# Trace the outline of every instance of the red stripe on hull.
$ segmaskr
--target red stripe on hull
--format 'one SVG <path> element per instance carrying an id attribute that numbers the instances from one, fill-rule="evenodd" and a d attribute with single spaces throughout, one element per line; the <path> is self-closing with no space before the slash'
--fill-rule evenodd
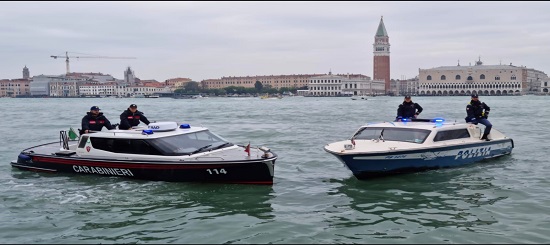
<path id="1" fill-rule="evenodd" d="M 140 169 L 196 169 L 219 168 L 226 167 L 236 165 L 234 164 L 190 164 L 186 165 L 180 164 L 154 164 L 132 163 L 123 163 L 105 162 L 101 162 L 81 160 L 76 160 L 57 158 L 52 158 L 33 156 L 32 159 L 33 162 L 37 162 L 54 163 L 60 164 L 85 166 L 104 167 L 117 168 Z"/>

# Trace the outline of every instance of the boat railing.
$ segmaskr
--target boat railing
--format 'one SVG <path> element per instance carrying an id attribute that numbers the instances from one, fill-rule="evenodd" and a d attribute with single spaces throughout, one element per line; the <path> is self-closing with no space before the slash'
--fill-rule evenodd
<path id="1" fill-rule="evenodd" d="M 200 158 L 214 158 L 218 159 L 225 160 L 223 157 L 213 156 L 198 156 L 200 157 L 195 157 L 195 160 L 200 160 Z"/>

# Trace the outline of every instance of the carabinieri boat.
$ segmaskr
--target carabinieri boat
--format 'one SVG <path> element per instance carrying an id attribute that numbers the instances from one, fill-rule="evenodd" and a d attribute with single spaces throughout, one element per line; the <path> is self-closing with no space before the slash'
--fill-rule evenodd
<path id="1" fill-rule="evenodd" d="M 66 131 L 60 131 L 60 141 L 35 146 L 24 150 L 19 154 L 17 161 L 11 161 L 12 166 L 20 169 L 45 172 L 61 172 L 83 174 L 93 174 L 107 176 L 119 176 L 139 179 L 178 182 L 207 182 L 273 185 L 274 167 L 277 155 L 268 148 L 236 145 L 227 141 L 204 127 L 192 127 L 188 124 L 178 124 L 174 122 L 157 122 L 150 124 L 146 127 L 140 127 L 127 130 L 112 130 L 95 132 L 81 135 L 78 140 L 70 140 Z"/>
<path id="2" fill-rule="evenodd" d="M 434 169 L 464 166 L 485 159 L 511 154 L 514 144 L 513 140 L 493 127 L 489 135 L 490 141 L 480 140 L 481 134 L 481 128 L 473 124 L 465 123 L 452 123 L 446 122 L 442 119 L 418 119 L 417 121 L 393 122 L 388 122 L 369 124 L 362 126 L 354 133 L 350 139 L 324 145 L 324 150 L 335 156 L 348 167 L 358 179 L 367 179 L 375 177 Z"/>

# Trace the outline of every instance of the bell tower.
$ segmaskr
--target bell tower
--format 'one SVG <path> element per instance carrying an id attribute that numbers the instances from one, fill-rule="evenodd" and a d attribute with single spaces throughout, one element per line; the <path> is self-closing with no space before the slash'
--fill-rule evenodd
<path id="1" fill-rule="evenodd" d="M 373 56 L 374 60 L 373 65 L 373 80 L 384 80 L 385 84 L 385 92 L 387 95 L 390 90 L 390 50 L 389 37 L 386 30 L 385 26 L 383 22 L 383 18 L 382 16 L 375 36 L 375 41 L 373 45 Z"/>

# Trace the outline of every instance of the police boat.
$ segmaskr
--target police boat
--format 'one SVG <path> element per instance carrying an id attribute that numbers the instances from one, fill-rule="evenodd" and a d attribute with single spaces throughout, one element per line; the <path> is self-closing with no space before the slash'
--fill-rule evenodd
<path id="1" fill-rule="evenodd" d="M 265 146 L 255 147 L 234 144 L 226 140 L 204 127 L 198 127 L 172 122 L 155 122 L 143 127 L 135 127 L 129 130 L 121 130 L 117 129 L 96 132 L 80 135 L 78 139 L 70 140 L 67 131 L 60 131 L 60 137 L 59 141 L 40 145 L 25 149 L 20 153 L 16 161 L 11 162 L 12 166 L 20 169 L 44 172 L 58 172 L 84 174 L 92 174 L 106 176 L 118 176 L 139 179 L 178 182 L 207 182 L 273 185 L 274 168 L 277 155 Z"/>
<path id="2" fill-rule="evenodd" d="M 482 135 L 482 129 L 476 125 L 468 123 L 445 122 L 441 117 L 434 119 L 417 119 L 413 121 L 407 120 L 400 122 L 386 122 L 367 124 L 360 127 L 349 139 L 328 144 L 324 146 L 324 150 L 339 159 L 353 174 L 357 178 L 362 180 L 390 175 L 422 171 L 427 170 L 462 166 L 482 160 L 511 154 L 514 144 L 513 140 L 494 128 L 490 132 L 488 141 L 480 139 Z"/>

